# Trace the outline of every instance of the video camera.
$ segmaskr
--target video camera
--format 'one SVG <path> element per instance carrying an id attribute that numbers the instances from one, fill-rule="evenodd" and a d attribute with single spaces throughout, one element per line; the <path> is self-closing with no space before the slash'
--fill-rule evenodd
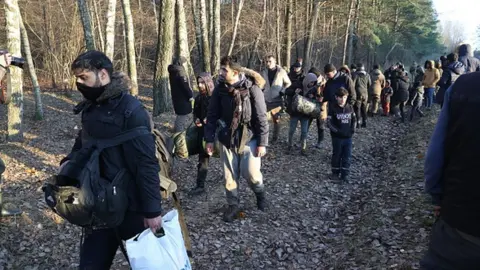
<path id="1" fill-rule="evenodd" d="M 21 57 L 19 57 L 11 56 L 11 61 L 10 65 L 12 65 L 23 69 L 23 67 L 25 63 L 25 59 Z M 4 49 L 2 50 L 0 50 L 0 57 L 7 53 L 8 53 L 8 51 Z"/>

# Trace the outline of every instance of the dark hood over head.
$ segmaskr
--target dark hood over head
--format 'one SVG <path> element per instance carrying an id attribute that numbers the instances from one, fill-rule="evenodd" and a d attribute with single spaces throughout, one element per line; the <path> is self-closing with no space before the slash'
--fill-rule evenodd
<path id="1" fill-rule="evenodd" d="M 470 44 L 462 44 L 461 46 L 460 44 L 458 51 L 459 57 L 466 56 L 473 56 L 473 50 Z"/>
<path id="2" fill-rule="evenodd" d="M 201 72 L 197 77 L 197 82 L 200 78 L 205 83 L 207 90 L 207 94 L 210 96 L 212 93 L 214 88 L 214 84 L 213 79 L 210 73 L 206 72 Z"/>

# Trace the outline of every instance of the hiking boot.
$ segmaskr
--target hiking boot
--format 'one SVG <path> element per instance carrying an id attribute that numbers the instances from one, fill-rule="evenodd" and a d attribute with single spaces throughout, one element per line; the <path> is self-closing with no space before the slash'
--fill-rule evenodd
<path id="1" fill-rule="evenodd" d="M 366 121 L 363 121 L 363 123 L 361 125 L 362 128 L 366 128 L 367 126 Z"/>
<path id="2" fill-rule="evenodd" d="M 332 173 L 329 177 L 332 181 L 336 181 L 340 180 L 340 174 L 338 173 Z"/>
<path id="3" fill-rule="evenodd" d="M 304 156 L 308 156 L 307 151 L 306 149 L 302 149 L 301 151 L 301 155 Z"/>
<path id="4" fill-rule="evenodd" d="M 266 201 L 265 192 L 259 192 L 261 193 L 256 193 L 257 202 L 257 206 L 260 211 L 265 211 L 267 205 Z"/>
<path id="5" fill-rule="evenodd" d="M 322 143 L 320 142 L 318 142 L 314 147 L 318 149 L 321 149 L 322 147 Z"/>
<path id="6" fill-rule="evenodd" d="M 192 189 L 189 193 L 190 196 L 195 196 L 200 195 L 204 193 L 205 193 L 205 189 L 204 187 L 196 186 L 196 187 Z"/>
<path id="7" fill-rule="evenodd" d="M 223 221 L 228 222 L 233 222 L 237 217 L 238 219 L 238 215 L 240 212 L 240 210 L 238 206 L 236 205 L 229 205 L 227 210 L 225 212 L 223 217 Z"/>

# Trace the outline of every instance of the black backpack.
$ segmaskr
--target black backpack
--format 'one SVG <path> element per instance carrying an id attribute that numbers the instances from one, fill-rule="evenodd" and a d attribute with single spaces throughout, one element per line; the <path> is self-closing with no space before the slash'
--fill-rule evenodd
<path id="1" fill-rule="evenodd" d="M 100 174 L 100 155 L 104 149 L 120 145 L 128 141 L 140 136 L 151 134 L 151 131 L 146 127 L 139 127 L 123 132 L 113 138 L 105 139 L 97 139 L 89 138 L 83 146 L 83 148 L 77 151 L 72 159 L 64 166 L 59 174 L 53 177 L 53 183 L 46 183 L 43 188 L 47 205 L 56 213 L 71 223 L 82 227 L 95 226 L 104 226 L 112 228 L 119 226 L 122 222 L 125 214 L 128 208 L 127 187 L 129 178 L 125 168 L 120 170 L 112 181 L 102 178 Z"/>

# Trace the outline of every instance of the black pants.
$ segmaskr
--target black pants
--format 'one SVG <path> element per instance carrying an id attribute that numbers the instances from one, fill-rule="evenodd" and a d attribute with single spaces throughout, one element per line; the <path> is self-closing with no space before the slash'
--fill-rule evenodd
<path id="1" fill-rule="evenodd" d="M 428 270 L 461 270 L 480 269 L 480 238 L 475 237 L 463 234 L 450 226 L 440 218 L 434 225 L 432 228 L 428 251 L 420 262 L 421 269 Z"/>
<path id="2" fill-rule="evenodd" d="M 197 187 L 201 187 L 202 189 L 205 185 L 205 181 L 207 176 L 208 171 L 209 159 L 209 155 L 204 152 L 201 152 L 199 155 L 199 159 L 197 167 Z"/>
<path id="3" fill-rule="evenodd" d="M 83 244 L 80 249 L 80 265 L 79 269 L 84 270 L 101 270 L 110 269 L 117 250 L 119 246 L 119 241 L 114 229 L 86 229 L 85 232 Z M 119 236 L 123 241 L 129 239 L 145 230 L 144 223 L 144 218 L 139 213 L 133 212 L 127 212 L 123 223 L 117 228 Z"/>
<path id="4" fill-rule="evenodd" d="M 317 131 L 318 136 L 317 143 L 321 143 L 323 141 L 324 137 L 325 125 L 325 121 L 324 121 L 319 118 L 316 119 Z M 309 122 L 308 128 L 310 129 L 312 123 L 314 119 L 310 119 Z"/>
<path id="5" fill-rule="evenodd" d="M 344 177 L 348 176 L 350 168 L 351 163 L 352 143 L 352 138 L 340 138 L 332 137 L 332 146 L 333 152 L 331 161 L 332 173 L 335 174 L 340 174 Z"/>
<path id="6" fill-rule="evenodd" d="M 355 112 L 357 116 L 357 121 L 360 121 L 360 117 L 361 115 L 362 123 L 366 123 L 367 117 L 367 106 L 368 104 L 366 100 L 362 100 L 364 101 L 357 101 L 355 105 Z"/>
<path id="7" fill-rule="evenodd" d="M 0 182 L 1 184 L 2 176 L 2 175 L 5 170 L 5 165 L 2 159 L 0 157 Z"/>

